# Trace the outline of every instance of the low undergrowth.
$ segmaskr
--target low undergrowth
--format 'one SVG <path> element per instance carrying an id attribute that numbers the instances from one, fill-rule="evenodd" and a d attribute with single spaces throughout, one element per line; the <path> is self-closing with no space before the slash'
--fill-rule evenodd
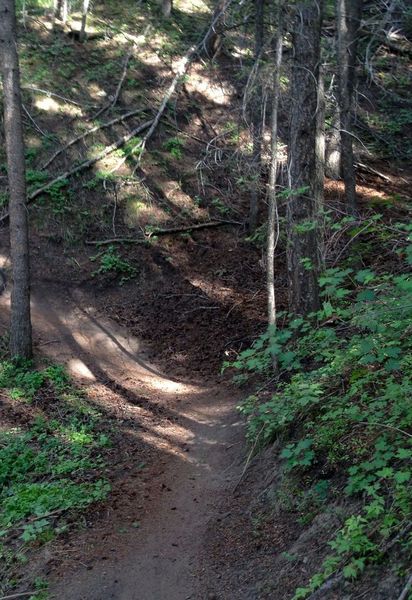
<path id="1" fill-rule="evenodd" d="M 342 502 L 358 508 L 346 518 L 336 536 L 328 541 L 330 551 L 319 570 L 305 586 L 296 590 L 293 600 L 303 600 L 333 578 L 352 580 L 359 578 L 369 565 L 384 563 L 396 549 L 396 567 L 401 578 L 406 574 L 412 558 L 412 402 L 412 281 L 408 267 L 412 264 L 411 226 L 396 224 L 398 232 L 403 232 L 403 240 L 397 252 L 400 259 L 395 274 L 370 269 L 330 268 L 320 278 L 322 309 L 306 318 L 285 314 L 278 316 L 286 323 L 284 327 L 266 332 L 230 366 L 240 371 L 241 381 L 249 374 L 268 376 L 275 359 L 278 371 L 274 393 L 261 391 L 247 398 L 240 408 L 248 420 L 248 439 L 256 449 L 278 440 L 283 467 L 281 487 L 295 490 L 296 498 L 306 498 L 307 521 L 302 515 L 302 525 L 308 522 L 328 503 Z"/>
<path id="2" fill-rule="evenodd" d="M 43 369 L 36 369 L 31 362 L 1 360 L 0 365 L 0 387 L 6 412 L 6 420 L 0 431 L 0 564 L 0 579 L 9 592 L 17 582 L 13 578 L 14 566 L 27 563 L 29 550 L 48 542 L 75 525 L 80 511 L 94 502 L 104 499 L 109 491 L 109 484 L 99 475 L 104 463 L 102 455 L 104 448 L 110 444 L 110 438 L 99 425 L 99 413 L 88 405 L 83 392 L 72 384 L 62 367 L 53 365 Z M 19 417 L 19 410 L 22 406 L 26 406 L 24 424 Z M 35 597 L 41 597 L 42 592 Z"/>

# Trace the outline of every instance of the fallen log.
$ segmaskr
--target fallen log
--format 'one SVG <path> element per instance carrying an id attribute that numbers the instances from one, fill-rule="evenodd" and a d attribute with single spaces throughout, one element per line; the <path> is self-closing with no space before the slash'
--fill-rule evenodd
<path id="1" fill-rule="evenodd" d="M 60 148 L 40 167 L 40 170 L 44 170 L 63 152 L 76 143 L 80 141 L 86 137 L 100 130 L 111 126 L 138 114 L 145 112 L 143 109 L 137 109 L 129 112 L 119 117 L 115 118 L 110 121 L 94 127 L 82 134 L 76 137 L 71 140 L 65 145 Z"/>
<path id="2" fill-rule="evenodd" d="M 149 241 L 151 237 L 155 236 L 168 235 L 202 229 L 223 226 L 225 225 L 240 226 L 244 224 L 240 222 L 227 220 L 223 220 L 219 221 L 214 221 L 181 226 L 172 228 L 167 228 L 163 229 L 161 228 L 152 230 L 148 232 L 144 232 L 144 238 L 124 238 L 120 237 L 103 240 L 86 240 L 84 244 L 100 246 L 118 243 L 129 243 L 134 244 L 145 243 Z"/>
<path id="3" fill-rule="evenodd" d="M 32 202 L 42 194 L 46 192 L 57 183 L 61 182 L 78 173 L 89 168 L 97 162 L 102 159 L 115 150 L 121 147 L 134 137 L 152 125 L 153 120 L 149 120 L 140 125 L 127 134 L 118 139 L 117 141 L 107 147 L 96 156 L 79 164 L 75 167 L 58 176 L 41 187 L 33 191 L 27 198 L 27 204 Z M 9 219 L 9 213 L 8 212 L 0 218 L 0 225 Z"/>

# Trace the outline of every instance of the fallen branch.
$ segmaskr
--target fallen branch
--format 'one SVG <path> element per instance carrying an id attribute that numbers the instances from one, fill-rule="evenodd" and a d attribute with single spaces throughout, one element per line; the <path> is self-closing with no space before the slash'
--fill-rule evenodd
<path id="1" fill-rule="evenodd" d="M 148 131 L 144 137 L 140 145 L 141 150 L 139 154 L 138 164 L 140 164 L 141 159 L 148 141 L 154 133 L 164 112 L 168 102 L 175 91 L 178 84 L 187 71 L 190 65 L 197 54 L 198 46 L 192 46 L 181 61 L 177 70 L 177 72 L 173 80 L 165 94 L 160 105 L 156 115 Z"/>
<path id="2" fill-rule="evenodd" d="M 17 598 L 29 596 L 34 595 L 38 593 L 38 589 L 37 591 L 25 592 L 18 593 L 5 596 L 1 596 L 0 600 L 9 600 Z"/>
<path id="3" fill-rule="evenodd" d="M 43 131 L 31 115 L 30 113 L 24 104 L 22 102 L 22 108 L 24 112 L 27 116 L 34 127 L 40 134 L 47 138 L 48 137 L 49 137 L 47 133 Z"/>
<path id="4" fill-rule="evenodd" d="M 374 174 L 383 179 L 386 181 L 391 182 L 391 178 L 382 173 L 369 166 L 359 162 L 357 162 L 356 164 L 355 162 L 355 167 L 359 169 L 369 173 Z"/>
<path id="5" fill-rule="evenodd" d="M 113 100 L 102 107 L 93 115 L 86 120 L 91 121 L 95 119 L 108 109 L 113 108 L 116 104 L 118 100 L 123 83 L 126 76 L 128 65 L 131 58 L 133 54 L 133 49 L 128 52 L 125 58 L 121 77 L 118 83 Z"/>
<path id="6" fill-rule="evenodd" d="M 410 590 L 412 586 L 412 574 L 411 574 L 403 590 L 398 599 L 399 600 L 406 600 L 408 596 Z"/>
<path id="7" fill-rule="evenodd" d="M 177 70 L 177 72 L 173 80 L 165 94 L 159 107 L 158 111 L 148 132 L 144 137 L 140 146 L 141 150 L 137 162 L 135 170 L 137 169 L 140 163 L 147 143 L 156 129 L 164 112 L 168 102 L 175 91 L 179 83 L 188 70 L 190 66 L 195 59 L 202 51 L 205 47 L 206 42 L 211 34 L 215 31 L 216 24 L 234 0 L 226 0 L 220 11 L 215 14 L 209 27 L 198 44 L 190 47 L 186 54 L 181 61 Z"/>
<path id="8" fill-rule="evenodd" d="M 331 589 L 338 583 L 343 579 L 343 573 L 341 572 L 332 576 L 325 581 L 321 586 L 308 597 L 308 600 L 322 600 L 324 597 L 324 592 L 325 592 Z"/>
<path id="9" fill-rule="evenodd" d="M 239 226 L 243 224 L 237 221 L 224 220 L 220 221 L 215 221 L 182 226 L 173 228 L 159 229 L 152 230 L 149 232 L 144 232 L 145 238 L 120 238 L 120 237 L 104 240 L 86 240 L 84 244 L 91 245 L 108 245 L 116 243 L 130 243 L 134 244 L 145 243 L 153 236 L 170 235 L 170 234 L 179 233 L 207 228 L 217 227 L 227 225 Z"/>
<path id="10" fill-rule="evenodd" d="M 103 246 L 117 243 L 122 244 L 122 243 L 129 244 L 136 244 L 147 243 L 149 238 L 122 238 L 115 238 L 104 240 L 86 240 L 84 244 L 88 245 Z"/>
<path id="11" fill-rule="evenodd" d="M 140 109 L 138 110 L 134 110 L 127 113 L 120 117 L 115 118 L 108 122 L 94 127 L 82 134 L 74 138 L 55 152 L 40 168 L 40 170 L 44 170 L 63 152 L 76 143 L 95 132 L 113 125 L 129 118 L 136 115 L 144 112 L 144 110 Z"/>
<path id="12" fill-rule="evenodd" d="M 35 87 L 31 86 L 23 86 L 22 89 L 25 89 L 43 94 L 49 97 L 55 97 L 64 101 L 65 102 L 72 104 L 81 108 L 83 108 L 81 104 L 71 99 L 65 97 L 53 92 Z"/>
<path id="13" fill-rule="evenodd" d="M 390 49 L 393 53 L 401 55 L 406 55 L 412 57 L 412 46 L 406 39 L 397 41 L 388 37 L 384 32 L 375 31 L 371 31 L 365 27 L 363 27 L 359 30 L 363 33 L 367 35 L 371 35 L 371 41 L 376 41 Z M 404 41 L 404 44 L 401 42 Z"/>
<path id="14" fill-rule="evenodd" d="M 27 198 L 27 204 L 30 203 L 43 193 L 48 191 L 55 184 L 65 180 L 74 175 L 84 170 L 89 168 L 97 162 L 104 158 L 115 150 L 121 147 L 131 139 L 141 132 L 150 127 L 153 121 L 149 120 L 140 125 L 127 134 L 123 136 L 111 145 L 106 147 L 103 151 L 96 156 L 84 162 L 60 175 L 43 186 L 33 191 Z M 0 218 L 0 224 L 8 220 L 9 216 L 8 212 Z"/>

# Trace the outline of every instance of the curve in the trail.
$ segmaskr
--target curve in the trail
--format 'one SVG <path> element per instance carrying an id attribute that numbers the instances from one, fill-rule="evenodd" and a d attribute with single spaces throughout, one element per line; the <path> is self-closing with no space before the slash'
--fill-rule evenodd
<path id="1" fill-rule="evenodd" d="M 144 441 L 157 448 L 162 459 L 162 468 L 151 482 L 151 488 L 157 492 L 146 498 L 139 527 L 120 536 L 113 533 L 111 540 L 105 536 L 104 545 L 111 548 L 110 557 L 87 564 L 78 564 L 67 573 L 54 578 L 50 587 L 50 597 L 62 600 L 173 600 L 200 599 L 209 597 L 197 584 L 200 568 L 205 569 L 208 561 L 200 563 L 203 539 L 207 526 L 217 515 L 220 502 L 231 490 L 240 468 L 241 429 L 236 412 L 233 392 L 216 384 L 199 386 L 169 378 L 148 361 L 140 342 L 117 324 L 95 312 L 92 300 L 79 290 L 66 294 L 62 288 L 49 286 L 33 289 L 33 318 L 35 338 L 43 353 L 66 365 L 73 376 L 87 385 L 98 381 L 107 382 L 132 394 L 144 395 L 146 403 L 163 407 L 165 417 L 140 431 Z M 101 524 L 94 531 L 88 532 L 91 553 L 97 556 L 96 550 L 103 541 L 100 536 L 105 529 Z M 107 519 L 117 519 L 115 506 Z"/>

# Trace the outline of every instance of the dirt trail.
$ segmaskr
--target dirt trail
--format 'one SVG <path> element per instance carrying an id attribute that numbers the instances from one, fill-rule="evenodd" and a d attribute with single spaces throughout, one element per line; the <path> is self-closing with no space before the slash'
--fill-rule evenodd
<path id="1" fill-rule="evenodd" d="M 152 469 L 148 489 L 142 504 L 134 508 L 132 502 L 130 519 L 139 514 L 138 528 L 130 527 L 129 515 L 116 514 L 116 506 L 107 513 L 107 525 L 98 521 L 95 530 L 89 530 L 81 543 L 92 558 L 85 563 L 76 565 L 68 573 L 55 575 L 50 588 L 51 596 L 64 600 L 176 600 L 213 598 L 218 582 L 209 581 L 207 592 L 199 588 L 198 576 L 207 569 L 207 560 L 202 551 L 202 542 L 208 524 L 217 517 L 221 502 L 231 491 L 241 468 L 242 428 L 235 410 L 235 400 L 230 390 L 221 388 L 214 382 L 210 385 L 194 385 L 169 378 L 147 360 L 140 342 L 112 321 L 95 312 L 91 299 L 77 289 L 69 295 L 60 287 L 48 286 L 33 289 L 33 317 L 35 338 L 41 349 L 55 360 L 65 363 L 72 375 L 91 387 L 104 384 L 134 398 L 144 398 L 144 403 L 134 402 L 130 409 L 142 426 L 136 434 L 152 449 L 158 469 Z M 129 519 L 124 524 L 126 530 L 119 535 L 123 517 Z"/>

